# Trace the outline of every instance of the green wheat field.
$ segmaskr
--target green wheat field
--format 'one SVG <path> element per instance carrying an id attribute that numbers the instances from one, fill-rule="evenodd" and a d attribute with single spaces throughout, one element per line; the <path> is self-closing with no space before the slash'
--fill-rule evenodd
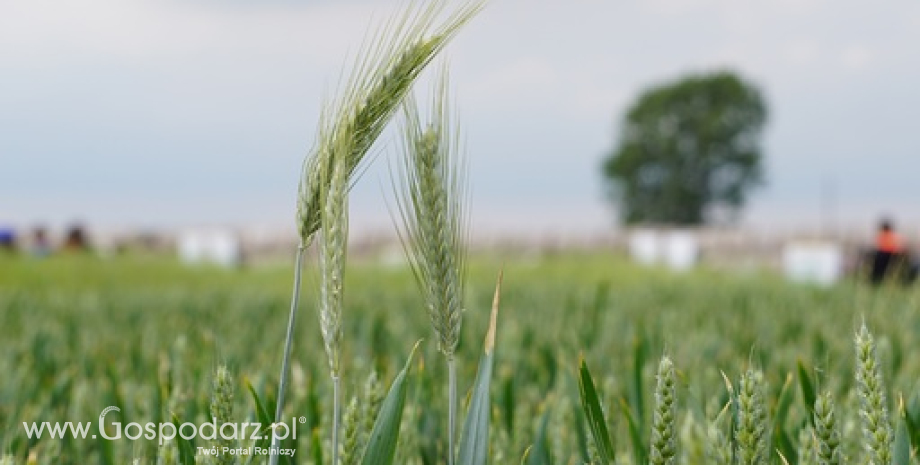
<path id="1" fill-rule="evenodd" d="M 612 254 L 569 254 L 526 259 L 471 257 L 464 319 L 456 357 L 462 423 L 487 329 L 496 277 L 504 269 L 491 390 L 489 463 L 570 464 L 603 463 L 584 394 L 584 375 L 591 376 L 603 415 L 614 463 L 656 463 L 654 439 L 661 439 L 656 371 L 664 354 L 674 363 L 672 443 L 676 453 L 669 463 L 720 463 L 719 454 L 727 452 L 729 463 L 745 463 L 738 442 L 744 440 L 744 374 L 756 372 L 764 410 L 754 417 L 765 441 L 764 463 L 818 463 L 814 399 L 825 392 L 833 398 L 838 463 L 868 463 L 873 453 L 863 432 L 855 339 L 863 324 L 872 331 L 894 463 L 908 459 L 920 416 L 920 357 L 915 356 L 920 326 L 917 292 L 893 288 L 872 289 L 850 281 L 830 289 L 788 285 L 769 273 L 727 273 L 709 270 L 677 275 L 660 270 L 638 268 Z M 5 463 L 74 464 L 166 463 L 184 447 L 211 447 L 207 441 L 171 442 L 137 439 L 28 438 L 22 422 L 93 422 L 108 405 L 121 408 L 105 419 L 120 422 L 208 421 L 218 367 L 227 367 L 234 422 L 258 421 L 260 409 L 273 412 L 292 285 L 290 263 L 233 270 L 184 267 L 169 259 L 133 257 L 105 259 L 88 257 L 4 258 L 0 270 L 0 447 Z M 445 372 L 434 335 L 409 268 L 353 260 L 347 271 L 342 343 L 343 447 L 366 440 L 381 399 L 417 341 L 423 340 L 411 363 L 395 464 L 444 464 L 446 413 Z M 284 417 L 303 417 L 296 440 L 288 439 L 283 446 L 297 449 L 292 463 L 322 463 L 330 457 L 328 406 L 332 389 L 317 314 L 319 278 L 315 259 L 307 259 L 292 357 L 292 376 Z M 213 457 L 196 456 L 196 463 L 212 463 Z"/>
<path id="2" fill-rule="evenodd" d="M 916 291 L 845 283 L 831 289 L 792 287 L 769 273 L 705 270 L 678 275 L 657 269 L 638 269 L 612 253 L 561 253 L 523 258 L 468 254 L 470 232 L 468 164 L 446 60 L 440 63 L 431 89 L 412 91 L 415 81 L 465 25 L 485 8 L 486 1 L 469 0 L 454 6 L 447 1 L 412 2 L 368 35 L 332 96 L 326 98 L 297 189 L 296 216 L 299 244 L 289 263 L 232 270 L 183 267 L 165 258 L 60 256 L 44 261 L 2 256 L 0 274 L 0 465 L 27 464 L 247 465 L 251 464 L 414 465 L 559 464 L 626 465 L 909 464 L 920 441 L 920 358 L 914 353 L 920 328 Z M 408 258 L 405 266 L 356 259 L 347 264 L 349 228 L 348 193 L 371 158 L 365 158 L 394 118 L 402 136 L 397 151 L 401 161 L 391 166 L 398 234 Z M 225 430 L 255 424 L 251 435 Z"/>

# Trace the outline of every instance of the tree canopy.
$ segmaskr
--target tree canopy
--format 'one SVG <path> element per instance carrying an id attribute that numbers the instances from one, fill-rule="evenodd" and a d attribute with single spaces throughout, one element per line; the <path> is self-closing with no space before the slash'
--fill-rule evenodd
<path id="1" fill-rule="evenodd" d="M 763 181 L 761 135 L 767 116 L 766 105 L 758 89 L 731 72 L 722 71 L 709 74 L 689 76 L 645 91 L 628 111 L 622 126 L 619 144 L 603 163 L 603 174 L 610 198 L 618 207 L 621 220 L 628 224 L 643 223 L 674 225 L 698 225 L 717 219 L 722 215 L 732 219 L 744 204 L 750 191 Z"/>

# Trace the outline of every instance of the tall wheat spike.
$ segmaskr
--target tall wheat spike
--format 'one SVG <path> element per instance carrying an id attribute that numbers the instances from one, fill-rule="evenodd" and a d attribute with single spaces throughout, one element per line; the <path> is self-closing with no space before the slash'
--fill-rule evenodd
<path id="1" fill-rule="evenodd" d="M 437 337 L 439 350 L 446 356 L 448 367 L 448 420 L 449 424 L 448 463 L 453 465 L 456 415 L 456 371 L 454 355 L 459 339 L 462 319 L 466 256 L 468 237 L 466 199 L 465 166 L 449 113 L 446 69 L 434 93 L 433 104 L 429 123 L 422 122 L 411 98 L 407 100 L 405 116 L 405 160 L 399 173 L 403 190 L 398 195 L 398 203 L 403 225 L 400 235 L 415 277 L 424 297 L 428 314 Z"/>
<path id="2" fill-rule="evenodd" d="M 319 256 L 321 280 L 319 311 L 321 333 L 323 338 L 331 376 L 336 380 L 340 374 L 340 353 L 342 334 L 341 322 L 343 310 L 344 284 L 344 272 L 347 253 L 348 220 L 347 209 L 347 174 L 344 161 L 336 159 L 329 183 L 330 188 L 325 193 L 323 202 L 321 242 L 319 246 Z"/>
<path id="3" fill-rule="evenodd" d="M 329 187 L 323 200 L 321 239 L 319 249 L 319 256 L 321 276 L 320 305 L 320 325 L 333 383 L 333 424 L 332 428 L 333 464 L 337 464 L 339 449 L 338 439 L 341 413 L 340 364 L 344 286 L 344 274 L 347 252 L 348 223 L 347 206 L 347 172 L 344 159 L 335 159 Z"/>

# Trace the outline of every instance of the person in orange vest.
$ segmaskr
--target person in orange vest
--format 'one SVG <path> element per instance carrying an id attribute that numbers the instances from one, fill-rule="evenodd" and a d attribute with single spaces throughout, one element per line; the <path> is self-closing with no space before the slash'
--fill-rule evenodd
<path id="1" fill-rule="evenodd" d="M 914 281 L 920 271 L 920 265 L 913 263 L 906 247 L 900 235 L 895 232 L 891 221 L 886 219 L 880 222 L 875 241 L 875 250 L 873 254 L 870 278 L 873 284 L 880 284 L 890 275 L 894 275 L 906 284 Z"/>
<path id="2" fill-rule="evenodd" d="M 891 222 L 887 219 L 881 221 L 878 233 L 876 237 L 876 251 L 892 254 L 900 254 L 904 252 L 904 245 L 899 235 L 894 230 Z"/>

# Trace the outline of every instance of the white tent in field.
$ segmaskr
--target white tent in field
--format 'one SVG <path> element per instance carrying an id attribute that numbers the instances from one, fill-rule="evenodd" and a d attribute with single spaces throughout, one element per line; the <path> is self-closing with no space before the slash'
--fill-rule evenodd
<path id="1" fill-rule="evenodd" d="M 691 269 L 696 265 L 699 257 L 699 241 L 696 233 L 691 230 L 672 230 L 660 231 L 649 229 L 640 229 L 633 232 L 630 236 L 628 245 L 631 257 L 638 263 L 645 265 L 663 264 L 673 271 L 683 271 Z"/>
<path id="2" fill-rule="evenodd" d="M 214 264 L 227 267 L 232 267 L 240 265 L 242 261 L 242 250 L 240 238 L 233 231 L 221 229 L 186 230 L 178 236 L 177 247 L 180 260 L 186 264 Z"/>
<path id="3" fill-rule="evenodd" d="M 824 241 L 794 241 L 785 245 L 783 251 L 783 268 L 785 276 L 791 281 L 828 286 L 834 284 L 842 277 L 844 256 L 841 246 L 837 243 Z"/>

